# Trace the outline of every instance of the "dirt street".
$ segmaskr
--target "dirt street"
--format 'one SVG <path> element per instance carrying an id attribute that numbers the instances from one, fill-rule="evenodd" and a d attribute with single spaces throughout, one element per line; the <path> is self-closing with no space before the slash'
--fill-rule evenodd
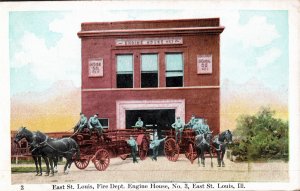
<path id="1" fill-rule="evenodd" d="M 106 171 L 97 171 L 91 161 L 89 165 L 85 170 L 80 170 L 73 164 L 68 175 L 63 175 L 63 165 L 59 165 L 58 170 L 54 177 L 36 176 L 32 173 L 24 173 L 12 174 L 12 184 L 51 183 L 71 183 L 84 182 L 88 183 L 111 182 L 181 182 L 203 182 L 226 181 L 260 182 L 265 181 L 287 182 L 289 180 L 288 163 L 280 161 L 253 163 L 239 163 L 225 160 L 226 167 L 217 167 L 217 162 L 216 158 L 213 158 L 213 167 L 210 166 L 210 159 L 206 159 L 206 167 L 198 166 L 196 159 L 193 165 L 186 159 L 184 155 L 180 155 L 178 162 L 170 162 L 163 156 L 159 157 L 157 162 L 153 161 L 149 157 L 145 160 L 138 163 L 132 163 L 132 159 L 128 158 L 124 161 L 119 158 L 115 158 L 111 159 L 110 164 Z"/>

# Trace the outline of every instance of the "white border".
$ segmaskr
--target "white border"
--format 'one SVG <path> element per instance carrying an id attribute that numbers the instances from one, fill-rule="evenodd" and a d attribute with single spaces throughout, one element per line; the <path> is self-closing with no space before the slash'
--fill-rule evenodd
<path id="1" fill-rule="evenodd" d="M 10 155 L 10 149 L 9 145 L 10 137 L 10 79 L 9 74 L 8 49 L 9 45 L 8 36 L 8 15 L 9 11 L 22 11 L 29 10 L 33 11 L 54 10 L 95 10 L 100 11 L 110 9 L 121 9 L 136 7 L 146 7 L 149 9 L 165 8 L 172 9 L 180 8 L 199 9 L 208 9 L 216 11 L 221 10 L 288 10 L 289 20 L 289 66 L 290 70 L 289 75 L 289 114 L 290 136 L 290 164 L 289 168 L 290 179 L 290 183 L 247 183 L 248 190 L 289 190 L 300 189 L 299 176 L 300 169 L 299 166 L 300 146 L 299 118 L 300 114 L 299 99 L 300 80 L 299 71 L 299 43 L 300 39 L 299 20 L 300 16 L 299 7 L 299 1 L 295 0 L 255 0 L 244 1 L 242 0 L 220 0 L 218 1 L 176 1 L 176 4 L 172 1 L 149 1 L 145 2 L 129 1 L 94 1 L 88 2 L 86 1 L 80 2 L 10 2 L 0 3 L 0 24 L 1 22 L 0 33 L 1 50 L 0 59 L 0 83 L 1 87 L 0 100 L 0 113 L 1 143 L 6 146 L 1 148 L 0 177 L 0 188 L 7 190 L 19 190 L 19 185 L 15 185 L 11 186 Z M 39 185 L 33 184 L 27 186 L 27 190 L 51 190 L 51 185 L 47 184 Z"/>

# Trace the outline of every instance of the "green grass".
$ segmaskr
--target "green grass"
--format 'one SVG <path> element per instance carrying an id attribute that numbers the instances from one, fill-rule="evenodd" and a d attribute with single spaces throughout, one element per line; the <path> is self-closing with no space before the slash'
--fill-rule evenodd
<path id="1" fill-rule="evenodd" d="M 32 159 L 28 160 L 20 159 L 19 161 L 18 159 L 18 164 L 34 164 L 34 161 Z M 11 160 L 11 163 L 14 164 L 16 163 L 16 160 L 12 159 L 14 160 Z"/>
<path id="2" fill-rule="evenodd" d="M 34 166 L 34 160 L 33 159 L 27 160 L 20 159 L 22 160 L 18 160 L 18 164 L 33 164 Z M 65 163 L 66 162 L 60 161 L 58 161 L 58 165 L 64 165 Z M 15 160 L 11 160 L 11 164 L 16 164 L 16 161 Z M 42 158 L 42 164 L 45 164 L 44 160 Z"/>
<path id="3" fill-rule="evenodd" d="M 11 167 L 11 172 L 14 173 L 29 173 L 36 172 L 36 168 L 34 167 Z M 46 171 L 46 167 L 42 167 L 42 171 L 44 172 Z"/>

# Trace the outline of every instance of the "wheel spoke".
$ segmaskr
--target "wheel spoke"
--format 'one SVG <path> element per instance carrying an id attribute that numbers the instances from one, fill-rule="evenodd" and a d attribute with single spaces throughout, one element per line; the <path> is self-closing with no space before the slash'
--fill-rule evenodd
<path id="1" fill-rule="evenodd" d="M 176 161 L 178 159 L 179 153 L 179 148 L 176 144 L 175 140 L 172 138 L 168 139 L 165 143 L 165 154 L 168 159 L 168 160 L 172 161 Z"/>
<path id="2" fill-rule="evenodd" d="M 104 149 L 101 149 L 96 152 L 95 157 L 96 159 L 94 163 L 97 170 L 102 171 L 106 169 L 109 165 L 110 160 L 108 151 Z"/>

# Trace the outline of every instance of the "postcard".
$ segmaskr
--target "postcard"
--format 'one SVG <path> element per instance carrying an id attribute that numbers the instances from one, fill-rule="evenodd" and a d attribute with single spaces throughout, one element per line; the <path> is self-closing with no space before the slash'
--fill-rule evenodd
<path id="1" fill-rule="evenodd" d="M 0 167 L 0 190 L 24 191 L 39 190 L 145 190 L 299 190 L 300 167 L 299 162 L 299 80 L 299 1 L 175 1 L 79 1 L 57 2 L 5 2 L 0 4 L 1 72 L 1 140 L 3 144 Z"/>

